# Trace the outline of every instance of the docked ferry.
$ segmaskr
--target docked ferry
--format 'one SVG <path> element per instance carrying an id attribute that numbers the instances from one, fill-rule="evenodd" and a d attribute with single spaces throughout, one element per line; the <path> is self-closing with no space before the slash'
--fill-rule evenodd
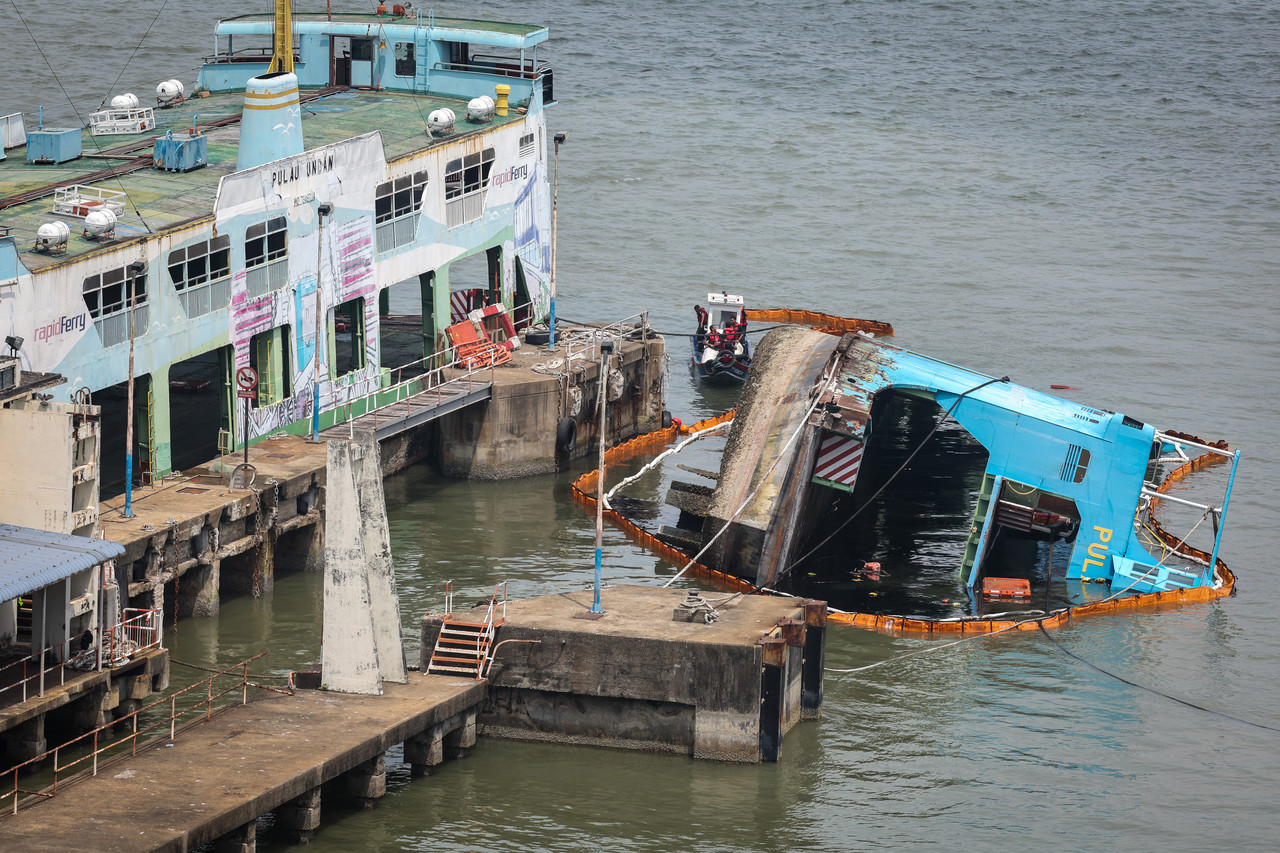
<path id="1" fill-rule="evenodd" d="M 143 477 L 159 477 L 282 430 L 303 433 L 345 420 L 352 400 L 375 400 L 396 369 L 448 360 L 447 326 L 479 307 L 501 306 L 521 328 L 549 317 L 553 299 L 545 109 L 553 104 L 552 69 L 539 51 L 549 35 L 546 26 L 440 17 L 404 3 L 369 14 L 292 14 L 288 0 L 277 0 L 273 8 L 216 23 L 217 48 L 193 82 L 158 80 L 154 96 L 119 93 L 83 127 L 45 127 L 35 102 L 0 119 L 0 334 L 28 370 L 61 374 L 69 381 L 52 393 L 103 405 L 103 447 L 125 446 L 125 383 L 134 376 L 134 456 Z M 421 328 L 401 332 L 400 349 L 390 346 L 389 293 L 394 286 L 421 300 Z M 248 394 L 234 384 L 246 367 L 259 379 Z"/>

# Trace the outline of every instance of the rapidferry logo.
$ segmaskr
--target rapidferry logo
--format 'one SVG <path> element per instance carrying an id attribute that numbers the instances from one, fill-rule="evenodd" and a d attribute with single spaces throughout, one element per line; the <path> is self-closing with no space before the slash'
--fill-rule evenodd
<path id="1" fill-rule="evenodd" d="M 503 172 L 499 172 L 491 175 L 490 181 L 491 187 L 499 187 L 509 182 L 528 179 L 528 164 L 524 164 L 519 166 L 513 166 Z"/>
<path id="2" fill-rule="evenodd" d="M 65 315 L 51 323 L 44 326 L 38 327 L 34 330 L 34 336 L 37 341 L 46 341 L 70 331 L 83 331 L 86 326 L 86 313 L 69 317 Z"/>

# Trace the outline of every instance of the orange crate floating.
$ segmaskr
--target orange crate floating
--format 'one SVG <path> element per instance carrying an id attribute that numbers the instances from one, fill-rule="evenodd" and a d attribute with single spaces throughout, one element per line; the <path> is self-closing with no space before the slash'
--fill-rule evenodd
<path id="1" fill-rule="evenodd" d="M 1030 598 L 1030 585 L 1028 580 L 1007 578 L 985 577 L 982 584 L 982 597 L 988 599 L 1009 599 Z"/>

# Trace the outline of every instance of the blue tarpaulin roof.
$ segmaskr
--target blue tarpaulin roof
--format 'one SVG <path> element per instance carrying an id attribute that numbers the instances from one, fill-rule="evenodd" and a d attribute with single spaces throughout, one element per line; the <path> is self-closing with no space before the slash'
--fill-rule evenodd
<path id="1" fill-rule="evenodd" d="M 112 541 L 51 532 L 7 524 L 0 524 L 0 601 L 6 601 L 49 585 L 123 554 L 125 549 L 121 544 Z"/>

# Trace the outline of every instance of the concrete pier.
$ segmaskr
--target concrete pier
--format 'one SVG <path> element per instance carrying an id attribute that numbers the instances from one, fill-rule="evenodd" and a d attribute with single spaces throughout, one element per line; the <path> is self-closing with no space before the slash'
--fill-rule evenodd
<path id="1" fill-rule="evenodd" d="M 324 823 L 321 785 L 340 778 L 362 806 L 371 807 L 385 791 L 385 753 L 394 745 L 431 743 L 475 743 L 475 710 L 483 698 L 484 682 L 413 673 L 406 684 L 387 683 L 382 697 L 360 696 L 305 689 L 292 696 L 263 692 L 205 722 L 180 731 L 170 747 L 163 740 L 136 757 L 119 759 L 99 767 L 98 775 L 59 789 L 57 795 L 11 816 L 0 816 L 0 836 L 5 853 L 45 853 L 92 849 L 104 853 L 135 851 L 187 851 L 214 841 L 218 850 L 251 853 L 255 846 L 254 820 L 271 810 L 303 842 Z M 430 754 L 415 752 L 410 760 L 427 768 L 448 758 L 448 748 Z"/>
<path id="2" fill-rule="evenodd" d="M 586 619 L 594 595 L 591 590 L 509 602 L 489 677 L 490 689 L 479 719 L 483 735 L 677 753 L 704 759 L 744 762 L 777 761 L 783 736 L 799 721 L 820 716 L 826 604 L 776 597 L 708 594 L 703 605 L 688 606 L 686 591 L 624 586 L 602 591 L 603 617 Z M 423 667 L 427 665 L 442 622 L 431 614 L 422 623 Z M 714 621 L 702 622 L 710 606 Z"/>
<path id="3" fill-rule="evenodd" d="M 123 544 L 127 552 L 117 560 L 118 581 L 132 606 L 162 609 L 166 618 L 216 615 L 223 591 L 262 595 L 272 590 L 276 571 L 319 570 L 323 562 L 326 479 L 326 441 L 314 442 L 303 436 L 279 434 L 250 446 L 248 459 L 258 472 L 249 489 L 229 489 L 226 474 L 245 459 L 241 452 L 229 454 L 202 466 L 133 490 L 134 519 L 123 518 L 124 497 L 104 501 L 100 507 L 103 537 Z M 505 479 L 557 471 L 571 460 L 594 452 L 599 420 L 594 414 L 600 368 L 597 348 L 562 344 L 554 353 L 532 345 L 517 350 L 511 362 L 476 375 L 478 381 L 493 383 L 490 399 L 380 440 L 381 473 L 386 476 L 422 461 L 437 460 L 443 473 L 454 478 Z M 620 338 L 610 389 L 606 439 L 611 445 L 662 426 L 664 341 L 650 333 L 649 338 Z M 346 440 L 353 430 L 344 423 L 325 431 L 324 439 Z M 575 438 L 570 447 L 557 438 L 564 421 L 572 421 Z"/>

